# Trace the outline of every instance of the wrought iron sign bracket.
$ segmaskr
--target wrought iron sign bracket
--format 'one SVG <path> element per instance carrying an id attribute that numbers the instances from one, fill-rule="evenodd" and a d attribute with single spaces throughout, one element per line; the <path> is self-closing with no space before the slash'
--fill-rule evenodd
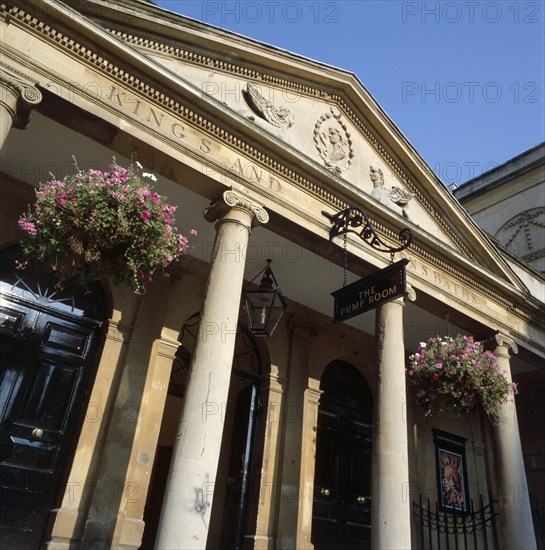
<path id="1" fill-rule="evenodd" d="M 368 216 L 362 211 L 357 208 L 350 207 L 333 215 L 325 211 L 321 213 L 331 221 L 332 225 L 329 235 L 330 242 L 335 237 L 339 235 L 345 235 L 348 233 L 353 233 L 359 237 L 366 243 L 376 250 L 385 253 L 389 253 L 393 262 L 393 255 L 406 249 L 411 245 L 414 236 L 412 230 L 408 228 L 403 228 L 398 235 L 400 246 L 390 246 L 383 242 L 375 230 Z"/>

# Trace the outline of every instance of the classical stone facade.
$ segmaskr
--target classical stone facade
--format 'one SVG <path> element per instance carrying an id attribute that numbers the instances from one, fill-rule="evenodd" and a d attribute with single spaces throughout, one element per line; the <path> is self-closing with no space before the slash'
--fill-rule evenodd
<path id="1" fill-rule="evenodd" d="M 545 142 L 457 187 L 453 193 L 481 227 L 509 251 L 514 256 L 522 260 L 541 274 L 545 274 L 545 239 L 543 230 L 545 215 Z"/>
<path id="2" fill-rule="evenodd" d="M 446 433 L 464 447 L 465 507 L 496 499 L 497 525 L 475 533 L 478 546 L 486 535 L 494 548 L 536 548 L 520 432 L 541 447 L 545 439 L 530 411 L 513 403 L 504 403 L 503 422 L 494 428 L 479 408 L 462 417 L 425 417 L 415 405 L 415 391 L 405 385 L 405 369 L 419 342 L 440 334 L 470 334 L 492 346 L 507 377 L 539 376 L 545 355 L 542 303 L 531 277 L 522 278 L 508 257 L 481 231 L 352 74 L 304 59 L 144 4 L 39 0 L 0 3 L 2 71 L 2 324 L 1 433 L 1 537 L 14 548 L 156 548 L 163 550 L 208 548 L 321 549 L 330 547 L 387 549 L 423 548 L 423 516 L 441 497 L 442 472 L 455 451 L 437 453 L 433 434 Z M 136 159 L 158 178 L 156 189 L 176 205 L 180 230 L 198 229 L 194 249 L 177 264 L 171 277 L 157 277 L 142 297 L 107 281 L 90 296 L 59 295 L 41 274 L 11 269 L 20 235 L 17 222 L 39 182 L 73 172 L 73 155 L 81 168 L 106 166 L 114 155 L 120 163 Z M 344 323 L 332 323 L 331 291 L 388 266 L 392 260 L 406 260 L 408 292 Z M 271 338 L 256 338 L 250 333 L 240 299 L 244 288 L 270 257 L 288 306 Z M 350 206 L 365 211 L 385 249 L 398 247 L 401 231 L 412 230 L 413 242 L 393 258 L 352 233 L 330 240 L 331 217 Z"/>

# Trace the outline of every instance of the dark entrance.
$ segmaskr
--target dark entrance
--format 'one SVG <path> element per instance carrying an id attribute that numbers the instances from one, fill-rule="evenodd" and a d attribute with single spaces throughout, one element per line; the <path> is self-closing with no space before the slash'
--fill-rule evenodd
<path id="1" fill-rule="evenodd" d="M 99 341 L 99 331 L 104 314 L 104 303 L 101 292 L 90 292 L 74 287 L 59 291 L 50 277 L 32 272 L 29 268 L 22 272 L 13 271 L 13 256 L 2 254 L 0 272 L 0 538 L 4 546 L 13 550 L 29 550 L 41 547 L 51 511 L 62 496 L 61 487 L 67 464 L 76 442 L 87 389 Z"/>
<path id="2" fill-rule="evenodd" d="M 342 549 L 347 550 L 362 550 L 370 548 L 371 536 L 371 482 L 372 396 L 368 385 L 358 371 L 348 363 L 336 360 L 327 367 L 322 377 L 320 387 L 323 391 L 318 411 L 318 426 L 313 505 L 312 540 L 316 550 Z"/>

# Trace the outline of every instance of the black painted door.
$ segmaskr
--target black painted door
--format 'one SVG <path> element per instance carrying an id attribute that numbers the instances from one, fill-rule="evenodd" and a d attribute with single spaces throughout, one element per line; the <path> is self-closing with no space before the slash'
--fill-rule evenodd
<path id="1" fill-rule="evenodd" d="M 18 296 L 3 293 L 0 308 L 0 538 L 2 546 L 14 550 L 27 550 L 41 547 L 51 511 L 58 504 L 65 467 L 78 435 L 77 429 L 95 352 L 98 342 L 98 323 L 61 312 Z"/>
<path id="2" fill-rule="evenodd" d="M 371 508 L 372 420 L 373 402 L 371 390 L 363 377 L 355 367 L 344 361 L 336 360 L 329 364 L 321 377 L 320 386 L 322 393 L 318 410 L 316 445 L 315 480 L 313 499 L 312 540 L 316 550 L 336 549 L 353 550 L 370 549 L 371 533 Z"/>
<path id="3" fill-rule="evenodd" d="M 372 428 L 369 422 L 369 416 L 358 411 L 332 403 L 324 403 L 319 406 L 313 511 L 312 540 L 316 550 L 334 549 L 353 550 L 362 550 L 370 548 L 371 518 L 371 450 Z"/>

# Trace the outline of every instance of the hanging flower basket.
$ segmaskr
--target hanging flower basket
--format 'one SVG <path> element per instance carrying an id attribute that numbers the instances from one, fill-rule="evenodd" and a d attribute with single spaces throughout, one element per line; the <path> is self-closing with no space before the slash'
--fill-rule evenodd
<path id="1" fill-rule="evenodd" d="M 36 193 L 36 203 L 19 220 L 19 226 L 27 233 L 21 244 L 26 258 L 36 259 L 54 271 L 61 284 L 76 278 L 84 284 L 110 277 L 117 284 L 126 283 L 138 294 L 144 293 L 146 283 L 151 281 L 156 269 L 166 267 L 190 248 L 187 237 L 177 233 L 174 218 L 175 206 L 167 204 L 166 198 L 152 191 L 151 181 L 156 181 L 154 174 L 140 173 L 141 165 L 137 163 L 125 168 L 117 164 L 115 158 L 107 171 L 91 169 L 65 177 L 63 182 L 55 179 L 40 185 Z"/>
<path id="2" fill-rule="evenodd" d="M 454 412 L 457 416 L 474 411 L 480 404 L 494 425 L 500 421 L 498 407 L 518 392 L 515 384 L 510 384 L 498 369 L 495 355 L 489 351 L 484 351 L 482 343 L 474 341 L 472 337 L 458 335 L 454 338 L 442 337 L 430 338 L 428 342 L 422 342 L 414 355 L 410 356 L 410 364 L 406 371 L 408 379 L 418 390 L 416 396 L 417 404 L 424 409 L 426 416 L 443 411 Z"/>

